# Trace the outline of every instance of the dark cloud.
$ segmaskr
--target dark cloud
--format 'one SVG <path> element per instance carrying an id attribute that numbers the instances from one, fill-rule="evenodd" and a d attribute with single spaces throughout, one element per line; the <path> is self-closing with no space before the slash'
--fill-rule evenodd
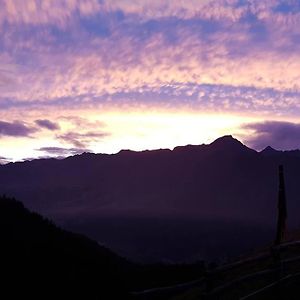
<path id="1" fill-rule="evenodd" d="M 300 149 L 300 123 L 283 122 L 275 121 L 266 121 L 268 122 L 252 123 L 244 125 L 243 124 L 243 128 L 252 132 L 251 138 L 245 139 L 245 143 L 249 145 L 249 146 L 258 150 L 261 150 L 268 146 L 272 147 L 279 150 L 283 150 Z"/>
<path id="2" fill-rule="evenodd" d="M 23 137 L 30 137 L 31 134 L 37 131 L 37 129 L 32 127 L 29 127 L 23 123 L 18 121 L 11 122 L 0 121 L 0 136 L 4 136 Z"/>
<path id="3" fill-rule="evenodd" d="M 11 159 L 6 157 L 0 156 L 0 165 L 9 163 L 11 160 Z"/>
<path id="4" fill-rule="evenodd" d="M 80 154 L 84 152 L 92 152 L 88 149 L 84 148 L 72 148 L 54 147 L 42 147 L 36 150 L 39 151 L 44 152 L 50 155 L 54 155 L 60 157 L 64 157 L 70 155 Z M 49 157 L 48 155 L 47 157 Z"/>
<path id="5" fill-rule="evenodd" d="M 31 161 L 39 159 L 49 159 L 53 158 L 53 156 L 47 155 L 40 155 L 42 156 L 31 157 L 27 157 L 20 160 L 22 162 Z M 66 157 L 62 157 L 57 156 L 57 157 L 54 158 L 64 158 Z"/>
<path id="6" fill-rule="evenodd" d="M 36 120 L 35 123 L 40 127 L 45 128 L 52 131 L 57 130 L 61 129 L 60 128 L 59 124 L 58 124 L 46 119 L 38 119 L 40 120 Z"/>
<path id="7" fill-rule="evenodd" d="M 57 138 L 65 142 L 73 145 L 74 147 L 79 148 L 86 148 L 89 143 L 95 141 L 97 141 L 109 135 L 108 133 L 104 132 L 93 132 L 91 131 L 83 133 L 71 132 L 72 131 L 59 135 L 58 134 Z"/>

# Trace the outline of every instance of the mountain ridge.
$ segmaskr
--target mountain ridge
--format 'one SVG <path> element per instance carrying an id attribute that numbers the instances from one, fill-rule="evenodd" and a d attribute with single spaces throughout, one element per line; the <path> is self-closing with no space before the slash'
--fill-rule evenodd
<path id="1" fill-rule="evenodd" d="M 119 240 L 123 240 L 113 224 L 126 219 L 123 227 L 129 222 L 137 222 L 132 228 L 138 228 L 144 219 L 155 224 L 156 220 L 167 222 L 172 219 L 176 224 L 202 220 L 213 223 L 242 222 L 255 225 L 272 227 L 276 224 L 278 187 L 278 165 L 284 165 L 286 184 L 289 226 L 299 226 L 300 204 L 298 200 L 300 171 L 300 158 L 299 151 L 284 151 L 271 155 L 261 152 L 254 151 L 233 138 L 226 136 L 209 145 L 176 147 L 172 150 L 145 151 L 139 152 L 127 151 L 117 154 L 86 154 L 74 156 L 64 159 L 37 160 L 5 165 L 0 168 L 0 192 L 18 198 L 30 209 L 52 219 L 60 225 L 67 226 L 71 223 L 82 233 L 101 241 L 91 223 L 105 220 L 112 223 L 108 231 Z M 147 230 L 141 234 L 141 239 L 146 233 L 151 236 L 151 231 Z M 129 232 L 136 229 L 128 228 Z M 172 234 L 171 228 L 168 234 Z"/>
<path id="2" fill-rule="evenodd" d="M 172 149 L 168 148 L 147 149 L 143 150 L 122 149 L 115 153 L 104 153 L 84 152 L 80 154 L 73 155 L 62 158 L 51 157 L 43 158 L 39 158 L 27 160 L 13 162 L 9 162 L 4 164 L 0 164 L 0 167 L 6 165 L 19 163 L 23 163 L 35 161 L 39 161 L 62 160 L 69 159 L 73 157 L 80 157 L 85 158 L 90 157 L 101 156 L 105 157 L 121 155 L 132 154 L 160 153 L 165 152 L 165 153 L 170 152 L 175 152 L 180 151 L 186 149 L 191 149 L 198 150 L 209 147 L 219 147 L 217 146 L 227 147 L 233 149 L 248 149 L 254 152 L 262 153 L 270 150 L 271 149 L 277 152 L 281 152 L 283 151 L 276 150 L 270 146 L 267 146 L 264 150 L 258 151 L 247 146 L 240 141 L 236 138 L 231 135 L 225 135 L 218 138 L 208 144 L 188 144 L 184 145 L 176 146 Z M 285 150 L 285 152 L 291 152 L 299 150 L 297 149 L 293 150 Z"/>
<path id="3" fill-rule="evenodd" d="M 300 164 L 297 151 L 277 152 L 274 157 L 273 151 L 266 151 L 258 152 L 246 146 L 231 136 L 224 136 L 207 145 L 192 145 L 176 147 L 172 150 L 164 149 L 150 150 L 137 152 L 125 150 L 115 154 L 98 154 L 86 153 L 69 157 L 61 160 L 57 159 L 44 159 L 6 164 L 0 168 L 0 189 L 9 195 L 16 196 L 32 209 L 51 217 L 58 213 L 84 212 L 97 210 L 105 212 L 144 213 L 150 212 L 162 214 L 176 214 L 217 215 L 222 214 L 232 216 L 240 215 L 246 217 L 245 207 L 251 207 L 251 203 L 255 198 L 254 194 L 260 192 L 259 198 L 263 197 L 258 205 L 266 205 L 271 199 L 276 202 L 276 192 L 277 165 L 282 163 L 297 173 L 293 160 Z M 265 176 L 258 183 L 255 173 Z M 248 190 L 253 180 L 254 190 Z M 264 180 L 266 185 L 267 189 L 261 187 Z M 53 199 L 49 198 L 48 194 L 54 195 Z M 274 212 L 275 205 L 269 208 Z M 248 195 L 244 195 L 244 191 L 248 191 Z M 183 208 L 184 202 L 189 204 Z M 266 191 L 268 196 L 264 197 Z M 58 194 L 60 190 L 62 195 Z"/>

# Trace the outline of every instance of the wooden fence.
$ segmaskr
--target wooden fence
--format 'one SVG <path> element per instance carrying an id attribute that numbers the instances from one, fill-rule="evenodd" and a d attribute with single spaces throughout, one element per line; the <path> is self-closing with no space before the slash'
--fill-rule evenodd
<path id="1" fill-rule="evenodd" d="M 295 256 L 283 259 L 280 257 L 295 247 L 300 247 L 300 241 L 296 241 L 283 244 L 270 248 L 264 252 L 251 257 L 227 264 L 206 272 L 205 276 L 193 281 L 172 286 L 151 289 L 139 292 L 131 293 L 138 299 L 148 300 L 161 299 L 167 299 L 174 295 L 181 293 L 194 288 L 202 289 L 203 291 L 200 299 L 212 300 L 223 299 L 231 299 L 226 297 L 225 294 L 233 290 L 237 289 L 244 284 L 259 281 L 267 281 L 265 285 L 254 290 L 248 291 L 244 295 L 234 299 L 248 300 L 261 299 L 262 295 L 266 294 L 282 285 L 296 280 L 300 280 L 300 273 L 296 272 L 300 270 L 300 256 Z M 260 262 L 266 265 L 261 270 L 251 272 L 251 268 L 255 268 Z M 241 274 L 234 275 L 234 270 L 240 270 Z"/>

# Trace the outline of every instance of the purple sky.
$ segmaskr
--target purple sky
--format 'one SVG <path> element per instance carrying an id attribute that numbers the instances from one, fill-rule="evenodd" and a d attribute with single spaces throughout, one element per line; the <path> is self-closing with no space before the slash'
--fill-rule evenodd
<path id="1" fill-rule="evenodd" d="M 114 153 L 123 148 L 139 149 L 169 147 L 191 143 L 198 144 L 211 141 L 221 135 L 232 134 L 247 144 L 259 150 L 269 145 L 279 149 L 289 149 L 300 148 L 300 36 L 300 1 L 260 0 L 189 0 L 185 1 L 167 0 L 0 0 L 0 152 L 1 160 L 18 160 L 31 157 L 68 155 L 85 151 Z"/>

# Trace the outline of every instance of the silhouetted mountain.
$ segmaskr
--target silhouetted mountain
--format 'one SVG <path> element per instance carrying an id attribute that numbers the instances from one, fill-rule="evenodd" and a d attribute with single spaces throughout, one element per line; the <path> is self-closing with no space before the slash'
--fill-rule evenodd
<path id="1" fill-rule="evenodd" d="M 255 151 L 242 144 L 241 142 L 234 138 L 230 135 L 227 135 L 220 138 L 219 138 L 212 143 L 210 144 L 210 148 L 216 151 L 217 150 L 225 153 L 236 154 L 241 153 L 242 151 L 250 153 L 256 152 Z"/>
<path id="2" fill-rule="evenodd" d="M 116 299 L 120 297 L 127 299 L 128 295 L 125 284 L 125 269 L 129 263 L 98 244 L 82 236 L 62 230 L 49 221 L 34 213 L 30 213 L 20 202 L 0 196 L 0 223 L 1 245 L 0 253 L 1 269 L 1 286 L 0 293 L 1 299 Z"/>
<path id="3" fill-rule="evenodd" d="M 164 220 L 174 218 L 189 220 L 228 220 L 236 222 L 242 221 L 248 224 L 266 224 L 273 226 L 276 220 L 278 179 L 277 174 L 278 165 L 283 164 L 285 169 L 288 209 L 288 219 L 291 225 L 299 225 L 300 203 L 298 199 L 300 174 L 300 158 L 299 151 L 279 151 L 268 149 L 261 152 L 257 152 L 247 147 L 231 136 L 225 136 L 208 145 L 177 147 L 172 151 L 165 149 L 138 152 L 126 150 L 113 155 L 85 153 L 61 160 L 51 159 L 35 160 L 30 162 L 12 163 L 0 167 L 0 191 L 18 198 L 29 208 L 53 219 L 61 224 L 76 223 L 76 228 L 83 228 L 85 220 L 94 220 L 132 218 L 159 218 Z M 89 229 L 82 232 L 94 237 Z"/>

